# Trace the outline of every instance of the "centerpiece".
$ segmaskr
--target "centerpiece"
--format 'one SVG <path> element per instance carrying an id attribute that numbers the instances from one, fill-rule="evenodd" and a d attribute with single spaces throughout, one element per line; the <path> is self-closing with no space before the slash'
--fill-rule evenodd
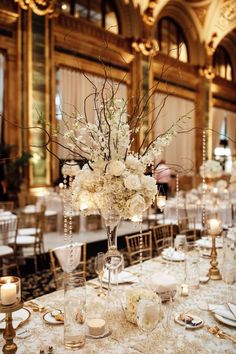
<path id="1" fill-rule="evenodd" d="M 171 126 L 168 131 L 156 137 L 151 141 L 147 137 L 151 132 L 153 125 L 158 117 L 154 118 L 151 128 L 146 133 L 137 151 L 133 151 L 133 145 L 139 135 L 143 114 L 130 117 L 127 111 L 127 101 L 115 98 L 114 92 L 105 95 L 103 90 L 99 101 L 97 92 L 95 96 L 95 103 L 96 121 L 92 124 L 86 115 L 79 114 L 73 118 L 72 128 L 63 135 L 67 140 L 67 146 L 74 156 L 85 159 L 83 167 L 74 173 L 75 169 L 72 170 L 74 179 L 71 185 L 71 201 L 73 210 L 81 212 L 83 215 L 100 214 L 103 218 L 107 229 L 108 243 L 107 263 L 110 269 L 117 268 L 121 262 L 122 257 L 117 249 L 117 227 L 121 218 L 126 219 L 132 219 L 136 216 L 139 221 L 143 213 L 152 203 L 157 192 L 156 180 L 152 177 L 145 174 L 148 166 L 154 164 L 164 149 L 170 142 L 175 134 L 175 125 Z"/>

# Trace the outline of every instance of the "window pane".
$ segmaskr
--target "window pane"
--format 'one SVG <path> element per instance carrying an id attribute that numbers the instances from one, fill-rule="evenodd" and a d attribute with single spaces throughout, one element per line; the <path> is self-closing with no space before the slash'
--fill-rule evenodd
<path id="1" fill-rule="evenodd" d="M 162 53 L 168 55 L 173 58 L 185 62 L 189 61 L 188 60 L 188 55 L 187 46 L 183 35 L 180 27 L 173 21 L 169 18 L 164 18 L 160 20 L 159 27 L 159 34 L 158 32 L 159 39 L 159 44 Z"/>
<path id="2" fill-rule="evenodd" d="M 233 80 L 233 75 L 232 66 L 229 54 L 228 53 L 225 49 L 224 47 L 220 46 L 216 49 L 214 56 L 214 60 L 213 60 L 216 73 L 216 75 L 228 80 Z"/>

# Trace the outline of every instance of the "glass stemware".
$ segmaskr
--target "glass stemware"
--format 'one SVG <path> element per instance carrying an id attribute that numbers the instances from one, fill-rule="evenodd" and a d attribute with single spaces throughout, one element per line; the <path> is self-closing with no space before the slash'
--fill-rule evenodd
<path id="1" fill-rule="evenodd" d="M 161 305 L 159 301 L 147 299 L 143 299 L 139 301 L 139 302 L 137 310 L 137 322 L 139 329 L 143 331 L 143 332 L 150 333 L 156 328 L 157 324 L 161 321 L 162 317 Z"/>
<path id="2" fill-rule="evenodd" d="M 103 252 L 99 252 L 95 258 L 95 271 L 98 276 L 99 281 L 100 285 L 99 293 L 102 294 L 103 294 L 102 282 L 104 271 L 104 256 L 105 256 Z"/>
<path id="3" fill-rule="evenodd" d="M 187 240 L 185 235 L 176 235 L 176 237 L 174 243 L 175 250 L 185 255 L 185 254 L 187 250 Z"/>

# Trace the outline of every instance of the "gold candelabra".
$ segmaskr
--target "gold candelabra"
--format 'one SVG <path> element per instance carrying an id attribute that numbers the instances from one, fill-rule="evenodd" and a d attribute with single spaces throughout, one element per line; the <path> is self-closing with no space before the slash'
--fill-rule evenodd
<path id="1" fill-rule="evenodd" d="M 216 236 L 220 234 L 220 221 L 216 219 L 212 219 L 208 221 L 209 227 L 209 234 L 211 235 L 212 241 L 211 256 L 210 254 L 211 259 L 210 263 L 211 267 L 210 267 L 208 275 L 210 279 L 214 280 L 218 280 L 222 279 L 221 276 L 220 272 L 218 268 L 217 254 L 216 245 Z"/>
<path id="2" fill-rule="evenodd" d="M 23 306 L 23 302 L 21 302 L 9 306 L 9 305 L 3 306 L 5 305 L 0 305 L 0 312 L 6 314 L 6 320 L 5 318 L 6 324 L 6 328 L 4 329 L 3 336 L 4 340 L 5 338 L 5 343 L 3 347 L 3 353 L 8 354 L 15 354 L 17 350 L 17 346 L 14 342 L 14 338 L 16 333 L 14 327 L 13 329 L 12 320 L 12 313 L 22 308 Z"/>

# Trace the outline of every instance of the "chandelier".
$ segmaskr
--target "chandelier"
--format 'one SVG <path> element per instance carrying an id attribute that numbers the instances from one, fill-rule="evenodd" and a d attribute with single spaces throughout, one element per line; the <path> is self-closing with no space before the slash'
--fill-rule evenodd
<path id="1" fill-rule="evenodd" d="M 56 6 L 56 0 L 15 0 L 15 2 L 19 3 L 19 5 L 23 10 L 27 10 L 30 9 L 36 14 L 40 16 L 49 15 L 50 15 L 55 12 Z"/>

